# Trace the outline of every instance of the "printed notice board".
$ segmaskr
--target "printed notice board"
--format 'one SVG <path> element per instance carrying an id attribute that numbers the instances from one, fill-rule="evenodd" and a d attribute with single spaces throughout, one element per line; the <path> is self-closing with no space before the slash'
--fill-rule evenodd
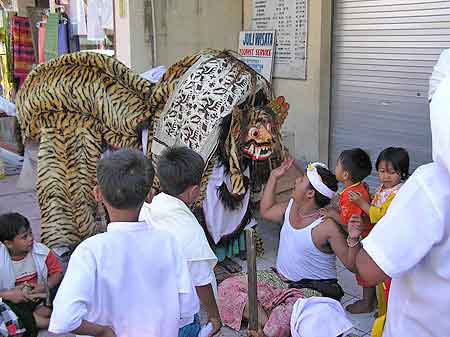
<path id="1" fill-rule="evenodd" d="M 238 50 L 241 60 L 247 64 L 260 74 L 267 80 L 270 82 L 272 78 L 273 63 L 274 59 L 274 55 L 275 31 L 241 31 L 239 35 L 239 48 Z"/>
<path id="2" fill-rule="evenodd" d="M 273 76 L 276 78 L 301 79 L 306 79 L 307 69 L 307 39 L 308 13 L 308 0 L 253 0 L 252 30 L 276 30 L 276 41 L 274 65 L 274 71 Z"/>

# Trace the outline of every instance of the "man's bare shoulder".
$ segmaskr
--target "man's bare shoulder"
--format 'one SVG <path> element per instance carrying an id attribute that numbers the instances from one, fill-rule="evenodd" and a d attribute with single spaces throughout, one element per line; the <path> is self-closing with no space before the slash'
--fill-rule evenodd
<path id="1" fill-rule="evenodd" d="M 327 238 L 334 235 L 346 235 L 345 231 L 344 230 L 341 225 L 336 222 L 335 220 L 330 217 L 326 217 L 317 227 L 322 234 Z"/>

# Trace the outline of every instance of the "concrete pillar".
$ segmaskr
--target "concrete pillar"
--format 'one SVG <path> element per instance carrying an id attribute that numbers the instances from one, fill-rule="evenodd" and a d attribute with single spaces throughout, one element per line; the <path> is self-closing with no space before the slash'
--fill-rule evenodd
<path id="1" fill-rule="evenodd" d="M 238 36 L 242 26 L 242 0 L 155 0 L 157 48 L 157 63 L 162 64 L 169 65 L 184 57 L 206 48 L 237 50 L 238 44 Z"/>
<path id="2" fill-rule="evenodd" d="M 152 53 L 152 39 L 151 0 L 115 0 L 115 30 L 116 58 L 123 63 L 139 73 L 143 72 L 149 69 L 153 66 Z M 120 11 L 121 1 L 123 2 L 124 10 L 124 14 L 122 17 Z"/>
<path id="3" fill-rule="evenodd" d="M 125 64 L 140 72 L 147 70 L 152 66 L 152 53 L 153 35 L 156 39 L 156 59 L 155 66 L 162 65 L 168 66 L 184 57 L 206 48 L 225 49 L 237 50 L 239 32 L 242 27 L 242 0 L 120 0 L 115 0 L 116 54 L 118 59 Z M 119 11 L 120 1 L 125 5 L 125 16 L 121 17 Z M 152 22 L 152 3 L 154 3 L 155 23 Z"/>

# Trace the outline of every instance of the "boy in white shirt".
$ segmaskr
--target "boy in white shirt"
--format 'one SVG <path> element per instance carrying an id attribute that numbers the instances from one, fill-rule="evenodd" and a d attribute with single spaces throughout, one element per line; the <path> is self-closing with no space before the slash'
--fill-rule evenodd
<path id="1" fill-rule="evenodd" d="M 146 221 L 151 227 L 166 231 L 172 234 L 179 243 L 188 262 L 189 270 L 200 301 L 207 311 L 209 322 L 212 326 L 211 336 L 217 333 L 221 327 L 221 322 L 214 294 L 218 291 L 215 276 L 213 269 L 217 262 L 217 258 L 210 247 L 203 229 L 189 208 L 199 198 L 200 184 L 205 165 L 201 155 L 186 147 L 175 147 L 164 150 L 158 162 L 157 173 L 160 184 L 161 192 L 152 199 L 151 204 L 145 203 L 141 210 L 140 219 Z M 183 318 L 182 327 L 178 337 L 196 337 L 200 329 L 197 315 Z"/>
<path id="2" fill-rule="evenodd" d="M 119 150 L 104 157 L 97 163 L 97 178 L 98 184 L 94 189 L 96 200 L 104 204 L 111 220 L 106 233 L 99 234 L 86 240 L 80 244 L 71 256 L 66 274 L 56 297 L 49 330 L 54 333 L 64 333 L 71 332 L 78 335 L 131 337 L 145 336 L 160 337 L 172 337 L 178 334 L 180 318 L 195 314 L 199 307 L 192 284 L 186 262 L 175 240 L 166 233 L 149 228 L 144 222 L 138 222 L 139 212 L 152 183 L 154 174 L 150 162 L 139 152 L 127 150 Z"/>

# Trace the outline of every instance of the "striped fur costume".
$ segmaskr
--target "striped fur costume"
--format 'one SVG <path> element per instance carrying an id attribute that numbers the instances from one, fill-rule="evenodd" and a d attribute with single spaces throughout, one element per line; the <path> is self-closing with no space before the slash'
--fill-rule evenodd
<path id="1" fill-rule="evenodd" d="M 264 81 L 262 90 L 258 90 L 257 82 L 262 80 L 256 73 L 228 52 L 207 50 L 185 58 L 171 66 L 157 85 L 153 85 L 113 58 L 93 53 L 75 53 L 62 56 L 38 67 L 31 72 L 17 96 L 18 119 L 23 139 L 39 142 L 37 193 L 41 214 L 41 241 L 52 248 L 59 247 L 72 248 L 84 239 L 100 231 L 96 223 L 97 205 L 91 192 L 95 184 L 96 161 L 106 149 L 133 148 L 142 150 L 141 135 L 143 129 L 148 128 L 147 156 L 151 158 L 152 144 L 157 124 L 168 101 L 176 91 L 178 83 L 197 61 L 206 53 L 232 64 L 236 82 L 244 75 L 252 80 L 245 100 L 234 106 L 230 114 L 222 118 L 218 143 L 209 161 L 202 180 L 201 196 L 194 209 L 202 224 L 201 206 L 211 169 L 218 163 L 223 164 L 231 178 L 232 190 L 221 188 L 220 197 L 229 208 L 239 207 L 241 197 L 249 188 L 258 191 L 270 170 L 269 156 L 282 158 L 280 128 L 287 114 L 287 105 L 282 99 L 271 103 L 271 87 Z M 256 176 L 263 178 L 247 182 L 242 173 L 248 166 L 253 170 L 251 177 Z M 261 147 L 257 146 L 261 137 Z"/>

